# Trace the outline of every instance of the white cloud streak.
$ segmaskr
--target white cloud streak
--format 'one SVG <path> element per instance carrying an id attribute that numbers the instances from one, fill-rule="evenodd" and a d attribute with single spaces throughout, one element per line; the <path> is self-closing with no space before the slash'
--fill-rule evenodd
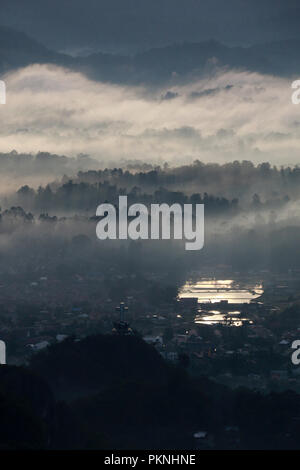
<path id="1" fill-rule="evenodd" d="M 79 153 L 86 153 L 103 161 L 127 159 L 137 159 L 145 161 L 168 161 L 179 163 L 195 160 L 222 162 L 226 161 L 250 159 L 256 162 L 268 160 L 277 164 L 294 164 L 299 162 L 300 140 L 300 107 L 291 103 L 291 80 L 238 71 L 223 71 L 211 78 L 196 81 L 187 85 L 175 86 L 150 93 L 141 87 L 128 87 L 94 82 L 82 75 L 59 67 L 34 65 L 4 76 L 7 88 L 7 104 L 0 107 L 1 126 L 0 131 L 0 151 L 36 152 L 46 151 L 73 156 Z M 162 99 L 169 90 L 171 99 Z"/>

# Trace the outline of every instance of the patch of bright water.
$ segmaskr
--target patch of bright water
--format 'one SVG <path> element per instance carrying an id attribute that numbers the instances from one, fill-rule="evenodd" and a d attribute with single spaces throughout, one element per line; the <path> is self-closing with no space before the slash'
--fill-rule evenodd
<path id="1" fill-rule="evenodd" d="M 199 310 L 198 314 L 195 318 L 195 324 L 204 324 L 209 325 L 222 324 L 230 326 L 242 326 L 243 322 L 248 321 L 252 323 L 249 319 L 245 317 L 241 317 L 241 311 L 231 311 L 224 313 L 215 310 L 209 311 L 205 311 Z"/>
<path id="2" fill-rule="evenodd" d="M 201 281 L 193 282 L 187 282 L 181 289 L 179 293 L 179 298 L 198 298 L 198 303 L 204 303 L 208 302 L 215 303 L 225 300 L 230 304 L 239 303 L 249 303 L 263 294 L 263 289 L 261 283 L 255 283 L 251 282 L 243 283 L 238 283 L 237 281 L 231 280 L 201 279 Z"/>
<path id="3" fill-rule="evenodd" d="M 179 293 L 179 298 L 197 298 L 199 303 L 206 303 L 217 304 L 222 301 L 225 301 L 229 304 L 248 304 L 263 294 L 263 288 L 261 283 L 245 282 L 244 283 L 231 280 L 219 280 L 208 278 L 195 282 L 187 282 L 181 289 Z M 199 310 L 195 318 L 195 323 L 210 325 L 221 324 L 233 326 L 241 326 L 246 321 L 252 322 L 245 315 L 241 316 L 241 311 L 237 310 L 227 311 L 219 310 Z"/>

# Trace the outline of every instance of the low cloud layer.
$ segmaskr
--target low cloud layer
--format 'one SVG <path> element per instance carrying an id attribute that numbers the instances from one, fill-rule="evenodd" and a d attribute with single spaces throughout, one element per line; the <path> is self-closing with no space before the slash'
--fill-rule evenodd
<path id="1" fill-rule="evenodd" d="M 15 149 L 19 152 L 31 152 L 46 151 L 73 156 L 83 152 L 103 162 L 137 159 L 144 161 L 171 162 L 176 164 L 196 160 L 222 162 L 226 161 L 250 159 L 256 162 L 269 160 L 273 164 L 294 164 L 299 162 L 300 138 L 300 106 L 293 105 L 291 99 L 292 94 L 291 81 L 253 73 L 222 70 L 211 78 L 197 81 L 193 83 L 154 91 L 94 82 L 80 74 L 56 67 L 34 65 L 5 76 L 7 88 L 7 104 L 0 107 L 1 122 L 0 137 L 0 151 L 5 152 Z"/>

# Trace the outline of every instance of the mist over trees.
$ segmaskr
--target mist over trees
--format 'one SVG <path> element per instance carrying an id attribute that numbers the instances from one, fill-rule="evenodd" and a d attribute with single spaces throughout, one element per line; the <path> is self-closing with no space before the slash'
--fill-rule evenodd
<path id="1" fill-rule="evenodd" d="M 171 166 L 167 163 L 161 166 L 135 161 L 116 162 L 116 168 L 113 161 L 110 167 L 101 168 L 102 164 L 87 156 L 83 155 L 73 158 L 41 152 L 36 155 L 12 153 L 0 155 L 0 163 L 1 177 L 14 176 L 16 192 L 15 196 L 3 186 L 1 202 L 24 204 L 27 209 L 52 210 L 94 210 L 94 205 L 106 199 L 114 203 L 118 194 L 128 194 L 132 200 L 149 203 L 161 199 L 165 202 L 194 202 L 219 205 L 221 209 L 231 204 L 252 202 L 253 207 L 279 205 L 298 199 L 299 195 L 300 169 L 297 165 L 293 167 L 287 166 L 276 167 L 267 162 L 255 165 L 250 161 L 236 161 L 222 164 L 214 163 L 204 163 L 198 160 L 189 165 Z M 33 184 L 21 184 L 21 179 L 27 180 Z M 39 178 L 44 179 L 46 184 L 38 184 Z"/>
<path id="2" fill-rule="evenodd" d="M 58 266 L 63 263 L 65 267 L 62 271 L 72 276 L 77 273 L 97 272 L 110 264 L 125 272 L 139 272 L 150 270 L 157 272 L 172 273 L 170 278 L 176 283 L 184 278 L 189 270 L 202 266 L 227 265 L 236 270 L 267 269 L 284 270 L 295 267 L 299 262 L 299 232 L 300 222 L 298 211 L 300 169 L 288 167 L 278 168 L 267 163 L 255 165 L 248 161 L 220 164 L 205 164 L 197 161 L 190 165 L 175 167 L 164 166 L 160 167 L 129 161 L 124 167 L 95 170 L 81 170 L 71 177 L 65 175 L 43 186 L 35 187 L 24 185 L 15 191 L 6 193 L 1 197 L 0 230 L 0 253 L 2 260 L 19 270 L 25 276 L 30 270 L 32 259 L 39 259 L 39 266 L 47 265 L 53 276 L 57 275 Z M 128 204 L 141 203 L 148 207 L 152 204 L 205 204 L 205 244 L 203 250 L 192 254 L 186 252 L 181 241 L 176 240 L 98 241 L 95 230 L 97 222 L 96 209 L 99 204 L 106 202 L 113 203 L 118 211 L 118 195 L 128 195 Z M 52 156 L 47 154 L 46 165 L 38 163 L 39 171 L 48 171 Z M 64 157 L 53 156 L 53 169 L 61 157 L 64 163 Z M 22 264 L 17 258 L 22 252 Z"/>
<path id="3" fill-rule="evenodd" d="M 18 178 L 35 177 L 56 177 L 66 172 L 72 174 L 84 168 L 98 168 L 99 163 L 87 156 L 80 154 L 75 158 L 52 154 L 48 152 L 38 152 L 37 154 L 19 153 L 13 149 L 10 153 L 0 153 L 0 166 L 1 176 L 8 176 Z"/>

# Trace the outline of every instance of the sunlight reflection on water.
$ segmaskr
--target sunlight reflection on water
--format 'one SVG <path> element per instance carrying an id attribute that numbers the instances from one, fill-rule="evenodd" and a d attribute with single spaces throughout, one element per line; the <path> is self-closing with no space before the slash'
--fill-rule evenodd
<path id="1" fill-rule="evenodd" d="M 208 302 L 215 303 L 224 300 L 230 304 L 237 303 L 248 303 L 262 295 L 263 292 L 262 283 L 254 283 L 241 284 L 233 280 L 202 279 L 201 281 L 193 282 L 187 282 L 181 289 L 179 293 L 179 298 L 191 298 L 193 297 L 198 298 L 198 302 L 203 303 Z"/>
<path id="2" fill-rule="evenodd" d="M 254 282 L 241 283 L 231 280 L 202 279 L 201 281 L 193 282 L 187 282 L 181 289 L 179 293 L 179 298 L 198 298 L 198 303 L 209 303 L 216 304 L 224 300 L 229 304 L 238 304 L 249 303 L 263 294 L 263 288 L 261 283 L 252 283 Z M 199 310 L 195 318 L 195 323 L 208 325 L 223 324 L 234 326 L 240 326 L 246 321 L 252 322 L 242 314 L 240 310 L 223 311 L 220 306 L 220 310 L 209 309 L 203 310 Z"/>

